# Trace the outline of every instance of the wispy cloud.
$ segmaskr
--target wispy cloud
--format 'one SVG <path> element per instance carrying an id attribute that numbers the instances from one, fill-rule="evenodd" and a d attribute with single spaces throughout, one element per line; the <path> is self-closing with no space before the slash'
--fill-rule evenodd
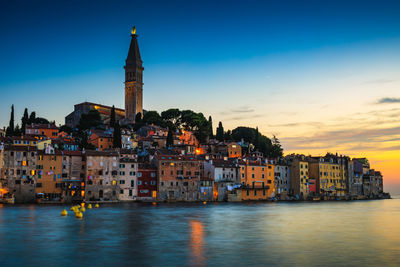
<path id="1" fill-rule="evenodd" d="M 380 79 L 376 79 L 363 82 L 363 84 L 382 84 L 391 83 L 396 81 L 395 79 L 391 79 L 379 78 Z"/>
<path id="2" fill-rule="evenodd" d="M 377 101 L 378 104 L 382 104 L 395 103 L 400 103 L 400 98 L 386 97 L 387 98 L 382 98 Z"/>

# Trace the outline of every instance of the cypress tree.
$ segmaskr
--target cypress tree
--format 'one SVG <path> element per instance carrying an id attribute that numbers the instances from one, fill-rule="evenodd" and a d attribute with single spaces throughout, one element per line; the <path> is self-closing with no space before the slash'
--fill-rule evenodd
<path id="1" fill-rule="evenodd" d="M 115 112 L 115 108 L 113 104 L 111 111 L 110 120 L 110 127 L 115 128 L 115 119 L 116 121 Z"/>
<path id="2" fill-rule="evenodd" d="M 116 121 L 114 128 L 113 143 L 114 148 L 120 148 L 122 147 L 121 138 L 121 129 L 119 123 L 119 121 Z"/>
<path id="3" fill-rule="evenodd" d="M 25 108 L 23 116 L 21 120 L 22 124 L 21 130 L 23 135 L 24 133 L 25 135 L 26 124 L 27 126 L 29 119 L 28 114 L 28 110 L 29 109 Z"/>
<path id="4" fill-rule="evenodd" d="M 14 124 L 14 105 L 12 105 L 11 110 L 10 120 L 9 125 L 6 131 L 6 135 L 9 136 L 13 136 L 14 134 L 15 129 Z"/>
<path id="5" fill-rule="evenodd" d="M 260 143 L 259 140 L 259 134 L 260 136 L 259 131 L 257 126 L 256 128 L 254 140 L 253 142 L 256 150 L 259 149 L 260 144 L 258 143 Z"/>
<path id="6" fill-rule="evenodd" d="M 219 125 L 216 132 L 216 139 L 219 141 L 223 141 L 224 139 L 224 129 L 222 125 L 222 123 L 220 120 Z"/>
<path id="7" fill-rule="evenodd" d="M 33 110 L 30 115 L 28 120 L 28 124 L 35 123 L 36 118 L 36 114 Z"/>
<path id="8" fill-rule="evenodd" d="M 173 144 L 173 132 L 172 127 L 169 127 L 168 129 L 168 133 L 167 137 L 166 144 L 167 147 L 171 147 Z"/>
<path id="9" fill-rule="evenodd" d="M 208 135 L 209 133 L 209 138 L 213 138 L 214 137 L 213 132 L 212 118 L 213 117 L 209 116 L 209 121 L 208 119 L 209 127 L 209 131 Z"/>

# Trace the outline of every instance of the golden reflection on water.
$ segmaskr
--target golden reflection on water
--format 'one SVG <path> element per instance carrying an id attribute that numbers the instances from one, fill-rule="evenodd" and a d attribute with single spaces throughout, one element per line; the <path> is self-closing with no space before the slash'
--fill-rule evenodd
<path id="1" fill-rule="evenodd" d="M 190 222 L 191 234 L 190 243 L 192 258 L 194 265 L 205 265 L 204 246 L 205 246 L 204 235 L 204 226 L 202 222 L 195 220 L 191 220 Z"/>

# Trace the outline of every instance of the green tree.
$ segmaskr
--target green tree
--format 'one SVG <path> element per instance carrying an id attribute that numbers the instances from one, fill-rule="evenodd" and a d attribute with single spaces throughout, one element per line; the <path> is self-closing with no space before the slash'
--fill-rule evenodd
<path id="1" fill-rule="evenodd" d="M 231 130 L 229 130 L 225 132 L 224 135 L 224 140 L 231 140 L 232 138 L 232 134 Z"/>
<path id="2" fill-rule="evenodd" d="M 142 113 L 140 112 L 138 112 L 135 117 L 135 123 L 140 123 L 142 120 Z"/>
<path id="3" fill-rule="evenodd" d="M 224 141 L 224 129 L 221 121 L 220 121 L 216 131 L 216 139 L 219 141 Z"/>
<path id="4" fill-rule="evenodd" d="M 162 119 L 170 126 L 175 128 L 173 129 L 179 129 L 181 125 L 181 111 L 178 109 L 169 109 L 167 110 L 162 112 L 161 115 Z"/>
<path id="5" fill-rule="evenodd" d="M 22 125 L 21 129 L 22 133 L 24 133 L 25 135 L 26 125 L 27 125 L 29 120 L 28 110 L 29 109 L 25 108 L 23 116 L 21 120 Z"/>
<path id="6" fill-rule="evenodd" d="M 22 131 L 18 124 L 17 124 L 14 130 L 13 136 L 14 134 L 14 136 L 18 136 L 22 135 Z"/>
<path id="7" fill-rule="evenodd" d="M 208 124 L 209 122 L 208 128 L 209 126 L 209 134 L 208 132 L 209 138 L 214 138 L 213 131 L 212 117 L 210 116 L 209 115 Z"/>
<path id="8" fill-rule="evenodd" d="M 93 128 L 95 128 L 103 124 L 101 118 L 100 113 L 96 110 L 90 110 L 88 113 L 84 114 L 82 114 L 79 122 L 77 127 L 80 131 L 87 130 Z"/>
<path id="9" fill-rule="evenodd" d="M 113 104 L 111 111 L 110 120 L 110 124 L 109 126 L 113 128 L 114 128 L 116 119 L 115 112 L 115 108 Z"/>
<path id="10" fill-rule="evenodd" d="M 32 111 L 30 115 L 28 120 L 28 124 L 35 123 L 36 117 L 36 112 L 34 111 Z"/>
<path id="11" fill-rule="evenodd" d="M 114 148 L 120 148 L 122 147 L 121 134 L 121 128 L 119 124 L 119 122 L 118 120 L 115 124 L 114 128 L 113 139 L 113 144 Z"/>
<path id="12" fill-rule="evenodd" d="M 259 143 L 260 137 L 259 131 L 257 126 L 256 129 L 254 139 L 253 144 L 256 150 L 258 150 L 260 146 L 260 141 Z"/>
<path id="13" fill-rule="evenodd" d="M 74 130 L 70 127 L 66 125 L 62 125 L 61 127 L 60 125 L 59 131 L 61 132 L 65 132 L 69 134 L 71 134 L 73 131 Z"/>
<path id="14" fill-rule="evenodd" d="M 173 140 L 174 132 L 172 128 L 168 128 L 168 133 L 166 143 L 167 148 L 171 147 L 173 144 Z"/>
<path id="15" fill-rule="evenodd" d="M 271 155 L 273 158 L 277 158 L 282 156 L 283 154 L 283 149 L 279 140 L 276 136 L 277 135 L 273 135 L 272 142 L 272 150 Z"/>
<path id="16" fill-rule="evenodd" d="M 9 136 L 13 136 L 14 134 L 15 129 L 14 124 L 14 105 L 11 106 L 11 111 L 9 125 L 6 131 L 6 135 Z"/>
<path id="17" fill-rule="evenodd" d="M 164 122 L 161 117 L 157 111 L 147 111 L 144 116 L 143 119 L 143 123 L 148 124 L 153 124 L 159 126 L 164 127 Z"/>

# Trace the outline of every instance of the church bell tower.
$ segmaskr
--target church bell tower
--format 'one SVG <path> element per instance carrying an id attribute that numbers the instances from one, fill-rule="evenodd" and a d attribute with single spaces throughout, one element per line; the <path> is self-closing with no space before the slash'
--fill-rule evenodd
<path id="1" fill-rule="evenodd" d="M 143 68 L 137 39 L 138 35 L 136 35 L 136 29 L 137 28 L 133 27 L 131 33 L 131 41 L 127 58 L 124 66 L 125 72 L 125 119 L 130 123 L 134 123 L 136 115 L 140 112 L 143 118 Z"/>

